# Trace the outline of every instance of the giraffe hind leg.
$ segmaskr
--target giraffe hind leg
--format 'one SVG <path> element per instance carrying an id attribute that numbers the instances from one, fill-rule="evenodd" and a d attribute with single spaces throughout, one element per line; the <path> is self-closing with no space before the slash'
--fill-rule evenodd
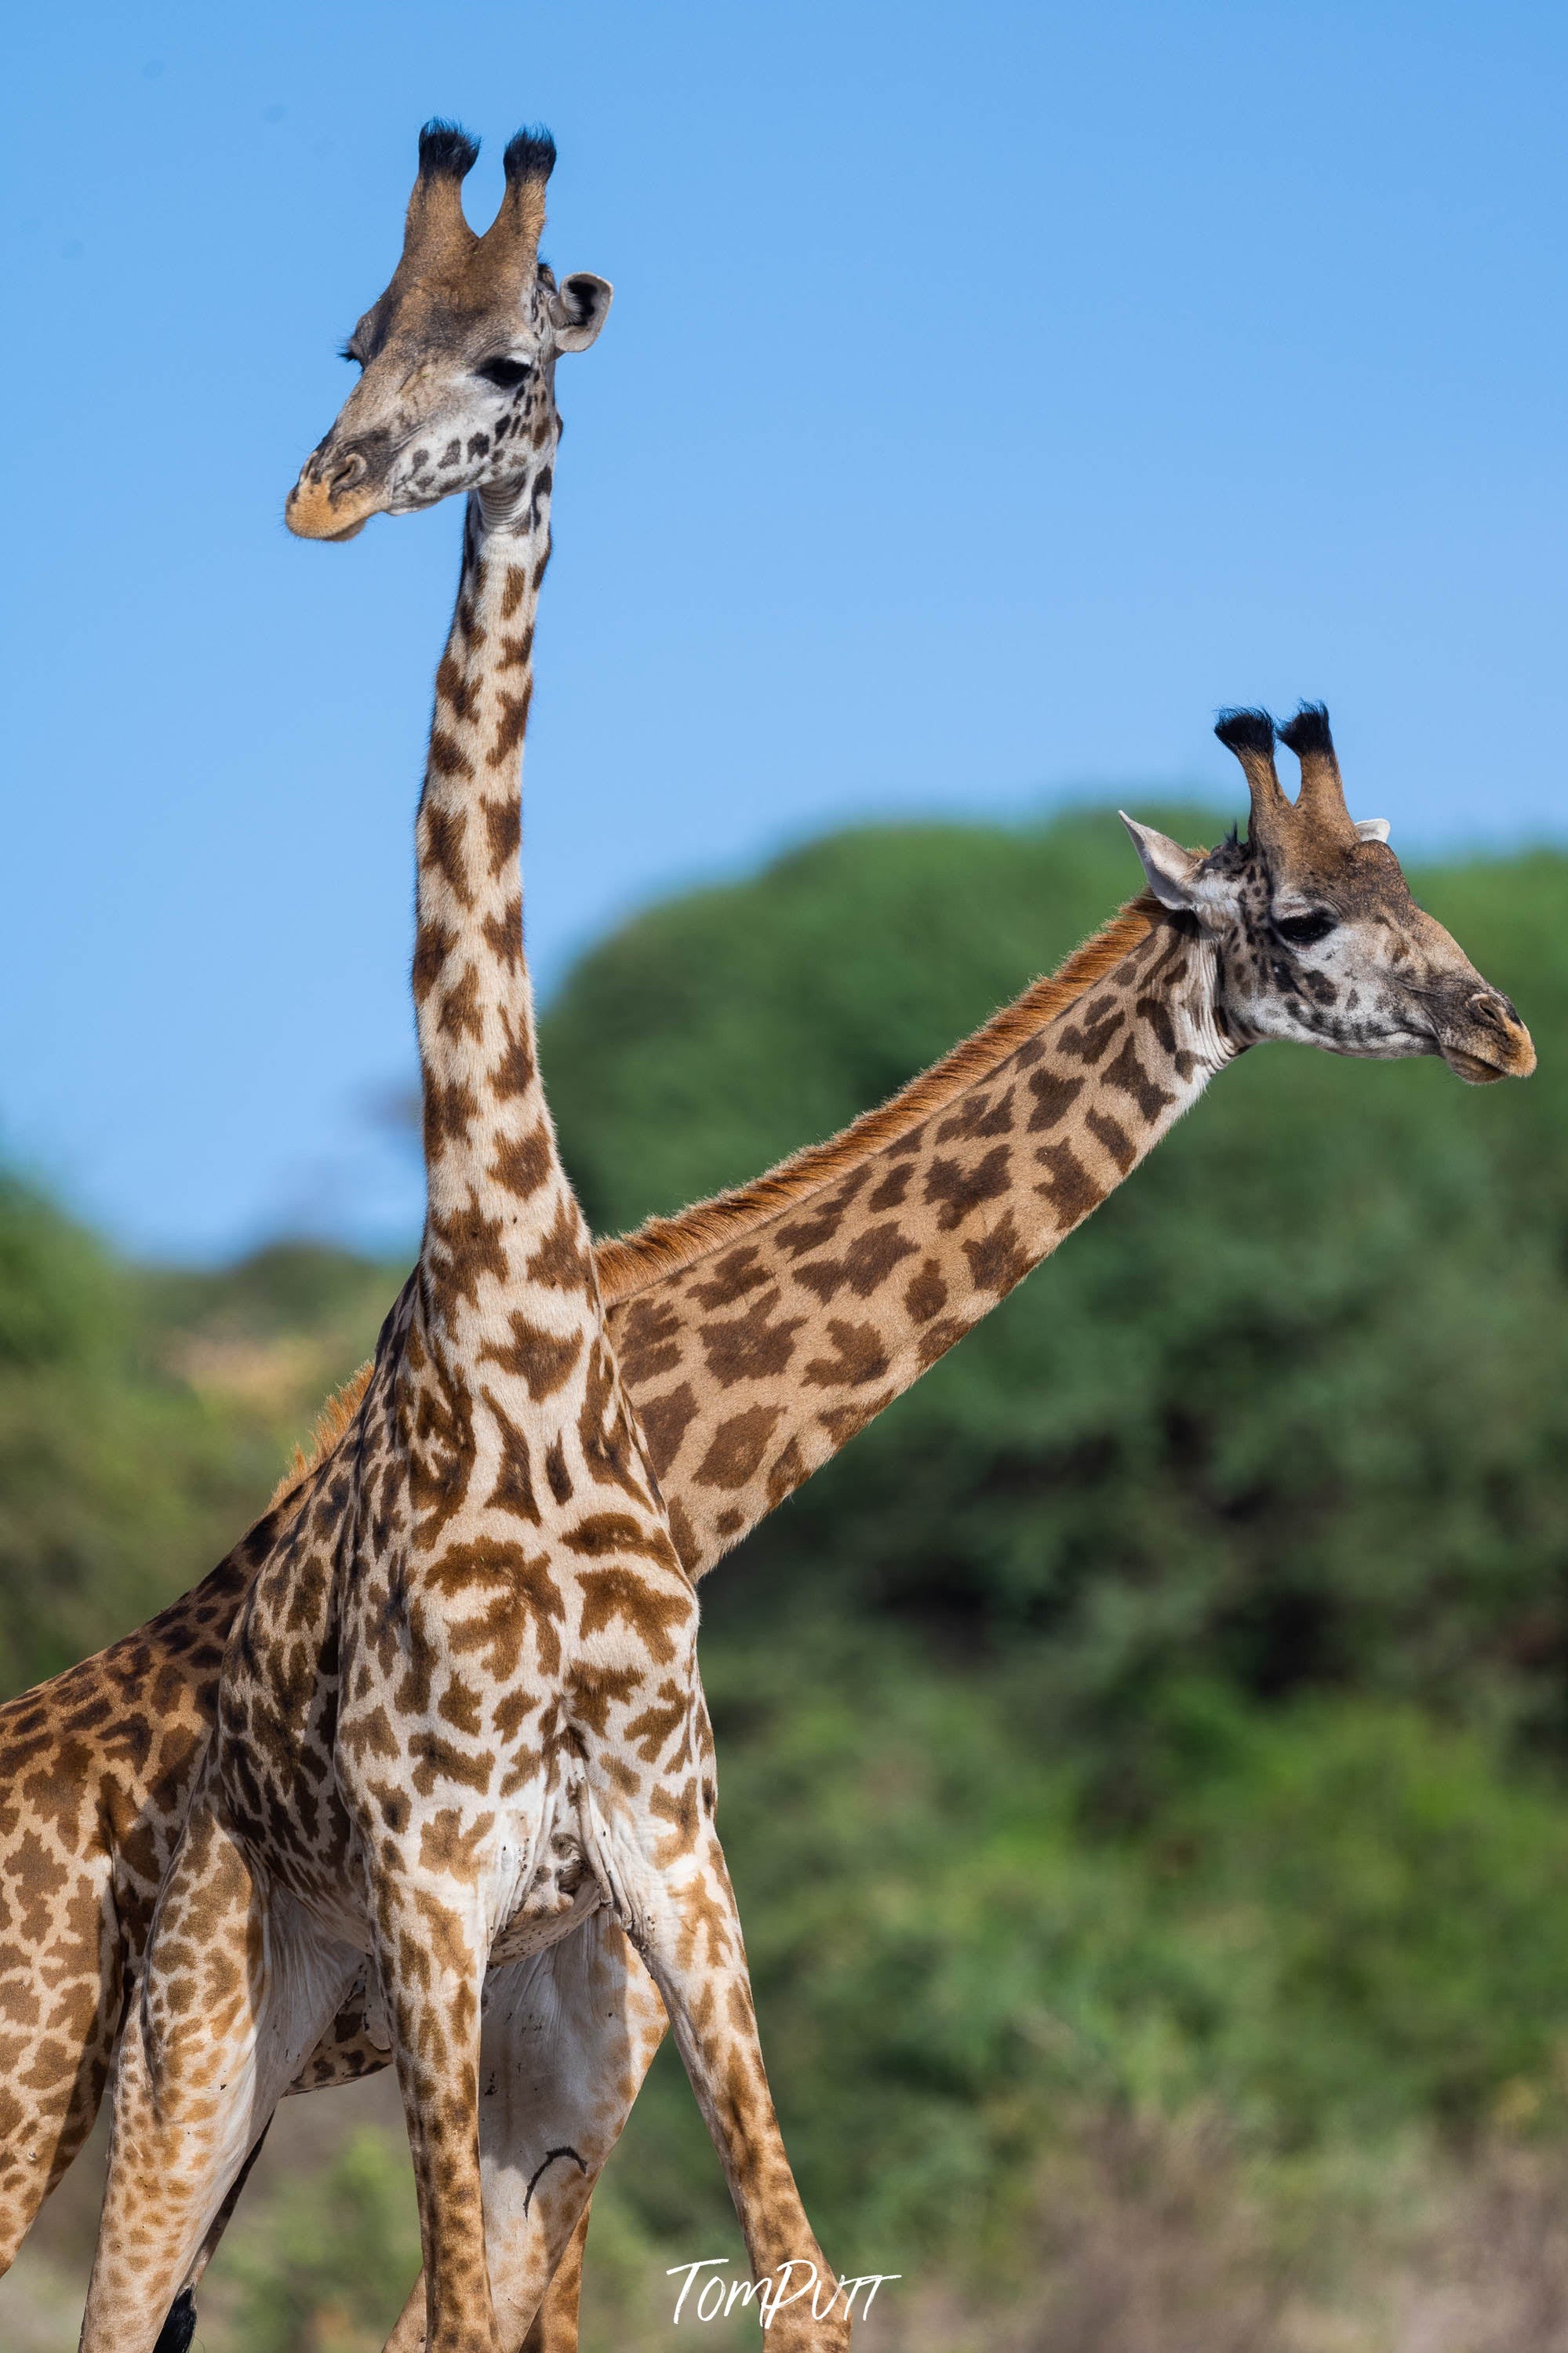
<path id="1" fill-rule="evenodd" d="M 543 2300 L 522 2341 L 521 2353 L 577 2353 L 579 2339 L 579 2308 L 582 2275 L 592 2202 L 585 2202 L 573 2234 L 552 2276 Z"/>
<path id="2" fill-rule="evenodd" d="M 124 1956 L 105 1852 L 101 1870 L 63 1888 L 58 1916 L 70 1931 L 24 1943 L 20 1938 L 0 1941 L 0 2276 L 8 2269 L 38 2211 L 79 2152 L 97 2120 L 123 2009 Z M 90 2020 L 84 2038 L 80 2021 L 85 2011 Z"/>
<path id="3" fill-rule="evenodd" d="M 191 2271 L 229 2189 L 302 2058 L 336 2010 L 358 1964 L 358 1955 L 325 1937 L 290 1896 L 260 1882 L 206 1795 L 197 1794 L 165 1882 L 142 1979 L 121 2040 L 109 2177 L 82 2332 L 81 2353 L 153 2353 L 168 2327 L 184 2327 L 181 2302 Z"/>

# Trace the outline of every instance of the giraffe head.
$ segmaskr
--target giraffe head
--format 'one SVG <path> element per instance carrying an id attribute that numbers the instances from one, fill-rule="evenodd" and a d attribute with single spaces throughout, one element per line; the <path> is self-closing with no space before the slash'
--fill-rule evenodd
<path id="1" fill-rule="evenodd" d="M 1217 1012 L 1238 1042 L 1289 1039 L 1350 1055 L 1385 1060 L 1436 1053 L 1471 1084 L 1530 1074 L 1537 1060 L 1530 1036 L 1509 999 L 1483 980 L 1449 934 L 1412 898 L 1381 819 L 1355 821 L 1349 815 L 1325 708 L 1306 704 L 1279 730 L 1266 712 L 1224 712 L 1215 732 L 1240 761 L 1251 791 L 1247 841 L 1233 837 L 1212 853 L 1191 851 L 1126 818 L 1152 891 L 1164 905 L 1192 916 L 1215 945 Z M 1276 733 L 1300 761 L 1300 786 L 1294 803 L 1283 792 L 1275 766 Z"/>
<path id="2" fill-rule="evenodd" d="M 483 236 L 474 234 L 464 215 L 460 185 L 478 156 L 478 144 L 455 126 L 434 121 L 420 132 L 418 173 L 407 208 L 403 254 L 389 285 L 357 324 L 343 351 L 363 371 L 331 430 L 308 458 L 284 511 L 289 529 L 303 537 L 339 540 L 353 536 L 373 514 L 411 512 L 450 494 L 510 482 L 548 458 L 560 427 L 552 384 L 557 355 L 587 348 L 600 332 L 612 295 L 607 282 L 585 272 L 557 280 L 537 256 L 555 145 L 545 131 L 521 131 L 505 150 L 506 189 L 499 213 Z"/>

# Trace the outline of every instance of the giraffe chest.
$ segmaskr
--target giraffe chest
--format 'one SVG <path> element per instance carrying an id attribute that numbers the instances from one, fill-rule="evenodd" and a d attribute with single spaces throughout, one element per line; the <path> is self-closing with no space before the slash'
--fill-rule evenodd
<path id="1" fill-rule="evenodd" d="M 234 1817 L 248 1841 L 313 1909 L 340 1907 L 369 1841 L 389 1833 L 435 1856 L 462 1824 L 464 1873 L 484 1879 L 487 1915 L 530 1935 L 585 1897 L 570 1822 L 557 1816 L 573 1743 L 583 1732 L 624 1746 L 639 1715 L 661 1725 L 689 1712 L 697 1610 L 598 1327 L 521 1336 L 517 1363 L 489 1372 L 438 1347 L 410 1299 L 407 1323 L 390 1332 L 365 1401 L 353 1461 L 321 1487 L 253 1586 L 243 1632 L 225 1674 L 223 1763 Z M 554 1853 L 557 1866 L 534 1883 L 539 1854 Z"/>

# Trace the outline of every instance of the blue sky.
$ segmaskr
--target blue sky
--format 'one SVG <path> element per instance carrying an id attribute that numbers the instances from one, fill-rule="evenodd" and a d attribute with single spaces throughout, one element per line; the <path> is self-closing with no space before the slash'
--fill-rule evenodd
<path id="1" fill-rule="evenodd" d="M 384 1244 L 416 1225 L 417 1177 L 377 1126 L 376 1107 L 409 1079 L 410 833 L 429 690 L 456 574 L 458 512 L 378 522 L 346 549 L 290 542 L 281 497 L 349 384 L 333 349 L 391 271 L 420 121 L 449 112 L 486 141 L 468 202 L 481 227 L 499 195 L 500 146 L 521 121 L 549 121 L 561 147 L 545 252 L 617 285 L 600 344 L 560 371 L 566 419 L 526 790 L 529 937 L 546 985 L 617 913 L 683 881 L 743 869 L 784 840 L 851 817 L 926 810 L 1021 816 L 1083 787 L 1237 790 L 1207 728 L 1222 702 L 1328 697 L 1357 804 L 1417 848 L 1561 835 L 1568 14 L 1548 5 L 1240 5 L 607 0 L 566 5 L 142 6 L 30 10 L 13 33 L 4 227 L 16 356 L 6 376 L 8 750 L 0 1144 L 130 1247 L 207 1257 L 299 1226 Z"/>

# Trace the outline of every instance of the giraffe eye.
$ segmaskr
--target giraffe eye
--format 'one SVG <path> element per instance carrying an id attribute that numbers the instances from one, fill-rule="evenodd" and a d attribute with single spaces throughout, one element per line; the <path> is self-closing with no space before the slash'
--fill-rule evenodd
<path id="1" fill-rule="evenodd" d="M 1316 912 L 1297 917 L 1277 920 L 1274 927 L 1280 939 L 1291 947 L 1306 947 L 1319 943 L 1337 928 L 1337 919 L 1325 912 Z"/>
<path id="2" fill-rule="evenodd" d="M 473 371 L 479 377 L 501 390 L 511 390 L 521 385 L 532 372 L 530 362 L 501 355 L 481 362 Z"/>

